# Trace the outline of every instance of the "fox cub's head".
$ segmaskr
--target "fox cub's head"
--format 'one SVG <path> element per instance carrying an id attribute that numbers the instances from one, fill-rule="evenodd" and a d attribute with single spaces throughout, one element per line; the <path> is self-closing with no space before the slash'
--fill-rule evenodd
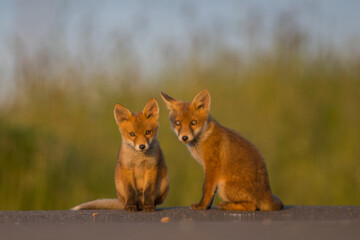
<path id="1" fill-rule="evenodd" d="M 158 121 L 159 115 L 159 107 L 157 102 L 155 98 L 151 98 L 145 106 L 142 112 L 134 114 L 120 104 L 116 104 L 114 109 L 114 113 L 115 119 L 121 133 L 123 142 L 134 148 L 136 150 L 140 152 L 146 152 L 151 146 L 152 142 L 156 137 L 159 125 Z"/>
<path id="2" fill-rule="evenodd" d="M 179 101 L 173 98 L 162 92 L 161 95 L 168 108 L 170 112 L 169 116 L 172 127 L 179 140 L 186 144 L 190 143 L 198 137 L 202 131 L 207 125 L 208 113 L 210 109 L 210 95 L 208 90 L 203 90 L 194 98 L 192 102 L 185 102 Z"/>

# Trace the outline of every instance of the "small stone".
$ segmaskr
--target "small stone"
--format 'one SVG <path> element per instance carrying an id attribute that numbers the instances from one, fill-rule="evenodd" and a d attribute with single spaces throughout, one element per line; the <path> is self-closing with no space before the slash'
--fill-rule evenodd
<path id="1" fill-rule="evenodd" d="M 170 218 L 168 217 L 163 217 L 161 220 L 162 223 L 168 223 L 170 220 Z"/>

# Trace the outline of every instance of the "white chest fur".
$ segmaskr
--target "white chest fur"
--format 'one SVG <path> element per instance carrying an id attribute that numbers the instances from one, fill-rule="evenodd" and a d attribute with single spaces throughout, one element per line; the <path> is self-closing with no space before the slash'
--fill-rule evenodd
<path id="1" fill-rule="evenodd" d="M 204 165 L 202 153 L 201 148 L 197 146 L 188 146 L 187 145 L 188 149 L 193 157 L 199 164 L 203 166 Z"/>
<path id="2" fill-rule="evenodd" d="M 151 156 L 144 156 L 143 154 L 139 155 L 136 154 L 135 157 L 132 153 L 132 155 L 125 156 L 122 161 L 125 167 L 129 169 L 137 169 L 141 171 L 143 169 L 148 169 L 153 167 L 156 166 L 157 162 L 157 160 L 155 157 Z"/>
<path id="3" fill-rule="evenodd" d="M 201 146 L 203 145 L 205 140 L 210 136 L 214 128 L 214 124 L 209 124 L 211 125 L 206 125 L 199 131 L 203 131 L 200 134 L 198 141 L 199 142 L 195 145 L 187 145 L 187 147 L 191 154 L 197 161 L 200 165 L 204 166 L 203 155 Z"/>
<path id="4" fill-rule="evenodd" d="M 146 169 L 156 166 L 158 162 L 158 155 L 153 151 L 145 153 L 139 152 L 135 150 L 132 148 L 126 146 L 122 146 L 120 154 L 121 158 L 121 162 L 123 166 L 129 169 L 135 168 L 136 169 Z"/>

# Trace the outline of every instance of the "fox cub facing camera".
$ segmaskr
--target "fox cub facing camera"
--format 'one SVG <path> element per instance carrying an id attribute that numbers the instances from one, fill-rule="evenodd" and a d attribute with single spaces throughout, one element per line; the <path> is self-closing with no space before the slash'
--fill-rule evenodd
<path id="1" fill-rule="evenodd" d="M 207 209 L 211 207 L 216 191 L 222 200 L 217 206 L 218 209 L 229 210 L 242 210 L 246 211 L 263 210 L 278 210 L 283 208 L 282 201 L 272 194 L 265 164 L 263 159 L 254 146 L 247 140 L 234 131 L 227 128 L 219 124 L 209 115 L 210 105 L 210 95 L 208 90 L 203 90 L 194 98 L 192 102 L 184 102 L 176 100 L 164 93 L 160 93 L 170 112 L 169 116 L 172 127 L 179 141 L 185 143 L 192 156 L 204 167 L 204 172 L 203 195 L 199 203 L 195 203 L 191 205 L 191 209 Z"/>
<path id="2" fill-rule="evenodd" d="M 156 205 L 163 203 L 168 194 L 168 186 L 167 169 L 160 146 L 156 138 L 159 125 L 158 121 L 159 115 L 159 107 L 155 98 L 151 98 L 147 103 L 142 112 L 134 114 L 120 104 L 115 104 L 114 115 L 122 137 L 122 142 L 115 171 L 115 182 L 118 199 L 101 199 L 81 204 L 73 208 L 73 210 L 90 209 L 124 209 L 128 211 L 136 211 L 140 210 L 147 211 L 154 211 Z"/>

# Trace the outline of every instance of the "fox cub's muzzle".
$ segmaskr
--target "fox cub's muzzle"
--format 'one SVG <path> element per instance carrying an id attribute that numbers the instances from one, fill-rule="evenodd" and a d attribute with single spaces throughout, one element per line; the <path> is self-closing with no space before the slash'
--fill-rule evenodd
<path id="1" fill-rule="evenodd" d="M 148 150 L 149 148 L 149 144 L 145 143 L 146 144 L 136 144 L 135 146 L 135 150 L 142 152 L 144 152 Z"/>
<path id="2" fill-rule="evenodd" d="M 189 132 L 188 133 L 184 133 L 180 132 L 178 136 L 178 140 L 186 144 L 187 144 L 193 141 L 194 140 L 194 136 L 193 133 Z"/>

